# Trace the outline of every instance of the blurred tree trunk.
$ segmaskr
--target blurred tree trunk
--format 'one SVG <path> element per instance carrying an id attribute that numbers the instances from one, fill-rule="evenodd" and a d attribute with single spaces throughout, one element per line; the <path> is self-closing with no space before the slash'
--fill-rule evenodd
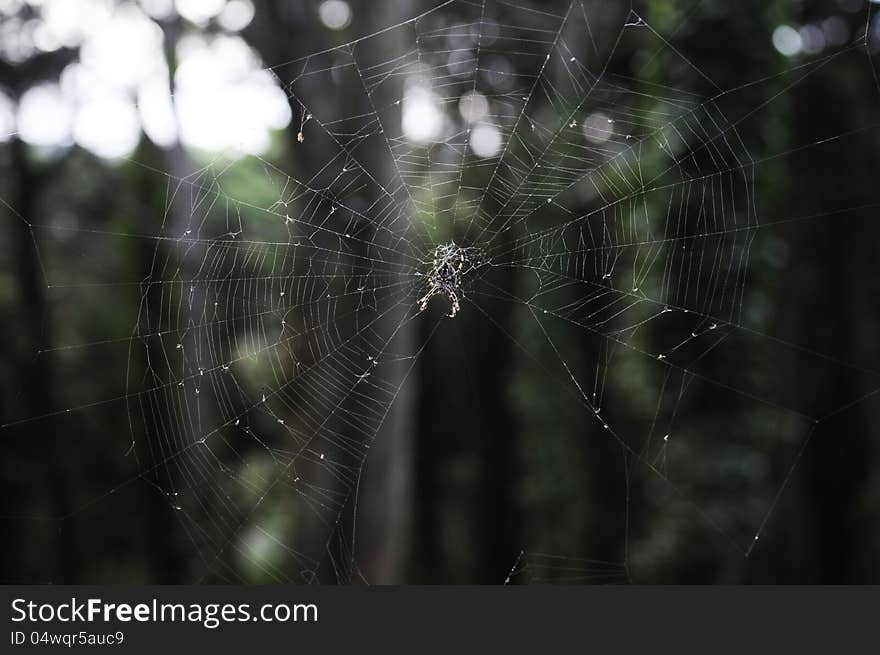
<path id="1" fill-rule="evenodd" d="M 808 516 L 813 529 L 807 540 L 814 545 L 814 583 L 839 584 L 862 582 L 856 569 L 863 539 L 859 508 L 866 481 L 870 451 L 868 439 L 872 431 L 866 420 L 864 405 L 858 405 L 818 425 L 803 458 Z M 875 259 L 863 244 L 876 244 L 877 234 L 870 238 L 859 230 L 873 224 L 863 216 L 847 217 L 854 229 L 844 229 L 835 218 L 818 221 L 799 232 L 798 260 L 812 262 L 813 270 L 805 270 L 796 286 L 798 304 L 789 308 L 796 313 L 799 334 L 796 343 L 829 345 L 829 324 L 810 318 L 816 316 L 834 317 L 831 332 L 838 350 L 833 354 L 843 361 L 859 362 L 859 325 L 871 318 L 862 314 L 860 293 L 841 280 L 859 280 L 871 274 Z M 799 216 L 856 203 L 873 179 L 860 173 L 870 169 L 857 149 L 835 144 L 835 167 L 827 166 L 827 151 L 819 149 L 792 159 L 793 206 L 800 208 Z M 809 143 L 826 134 L 844 134 L 858 126 L 852 103 L 827 101 L 841 93 L 836 80 L 820 72 L 797 87 L 795 107 L 803 108 L 794 114 L 794 144 Z M 842 407 L 860 395 L 859 377 L 852 371 L 839 365 L 829 377 L 818 378 L 807 370 L 796 371 L 793 383 L 802 390 L 803 397 L 814 399 L 814 406 L 827 411 Z M 832 198 L 827 195 L 828 188 L 836 190 Z"/>
<path id="2" fill-rule="evenodd" d="M 360 572 L 367 582 L 379 584 L 399 584 L 405 582 L 406 568 L 409 552 L 412 491 L 412 459 L 414 416 L 414 394 L 412 388 L 422 376 L 416 368 L 407 376 L 410 364 L 405 360 L 395 364 L 393 384 L 400 389 L 369 449 L 354 500 L 358 504 L 356 524 L 351 527 L 356 534 L 356 550 L 353 554 Z M 352 33 L 357 36 L 372 33 L 412 13 L 411 0 L 401 0 L 379 11 L 376 4 L 366 0 L 353 5 L 354 19 Z M 379 332 L 389 337 L 397 329 L 397 335 L 389 346 L 395 353 L 414 354 L 418 348 L 415 322 L 409 321 L 399 328 L 412 308 L 404 303 L 389 311 L 381 320 Z M 390 153 L 385 150 L 371 154 L 366 166 L 368 170 L 395 169 Z M 407 263 L 401 255 L 388 253 L 389 264 L 399 266 Z M 386 46 L 392 45 L 389 40 L 397 33 L 390 33 L 385 36 Z M 370 111 L 373 107 L 365 106 L 362 110 Z"/>
<path id="3" fill-rule="evenodd" d="M 483 480 L 483 504 L 477 514 L 481 570 L 476 578 L 479 583 L 498 584 L 504 581 L 523 545 L 520 540 L 519 509 L 514 490 L 517 477 L 517 461 L 516 436 L 508 400 L 511 364 L 514 359 L 514 344 L 487 320 L 481 320 L 479 328 L 468 334 L 474 358 L 474 387 L 479 394 L 480 422 L 481 430 L 477 437 Z M 492 309 L 492 316 L 509 331 L 513 312 L 512 302 L 502 302 Z M 510 247 L 507 239 L 502 237 L 500 247 L 502 252 Z"/>
<path id="4" fill-rule="evenodd" d="M 442 318 L 449 306 L 438 300 L 430 304 L 421 325 L 420 342 L 425 343 L 437 319 L 442 322 L 420 359 L 416 454 L 414 583 L 503 583 L 522 547 L 515 487 L 518 476 L 516 433 L 508 401 L 514 346 L 510 338 L 474 306 L 466 302 L 455 319 Z M 505 329 L 510 331 L 513 303 L 480 297 L 477 304 Z M 491 283 L 503 287 L 505 270 L 493 274 Z"/>
<path id="5" fill-rule="evenodd" d="M 17 138 L 12 141 L 14 167 L 17 171 L 16 192 L 13 207 L 20 216 L 10 216 L 15 234 L 16 276 L 21 334 L 27 335 L 17 355 L 17 379 L 20 384 L 20 417 L 37 417 L 56 410 L 58 400 L 55 388 L 56 375 L 50 354 L 36 354 L 41 350 L 52 347 L 52 325 L 46 297 L 47 281 L 43 276 L 32 231 L 25 222 L 40 224 L 38 200 L 44 191 L 48 174 L 30 161 L 26 145 Z M 37 435 L 35 442 L 22 444 L 25 452 L 18 455 L 30 462 L 43 462 L 44 468 L 32 472 L 43 477 L 51 518 L 40 527 L 50 531 L 44 538 L 51 544 L 52 561 L 41 570 L 51 571 L 51 583 L 74 582 L 80 567 L 77 540 L 73 522 L 64 519 L 72 512 L 71 493 L 77 459 L 70 449 L 75 440 L 54 438 L 49 432 Z M 28 514 L 27 507 L 35 514 L 41 513 L 39 501 L 30 498 L 12 514 Z M 44 439 L 50 439 L 49 443 L 39 443 Z"/>
<path id="6" fill-rule="evenodd" d="M 154 487 L 145 485 L 145 530 L 149 543 L 148 552 L 149 579 L 158 584 L 175 584 L 192 582 L 185 577 L 184 555 L 181 550 L 179 539 L 179 519 L 169 506 L 168 499 Z M 164 215 L 168 185 L 173 183 L 163 176 L 144 168 L 137 168 L 135 186 L 141 210 L 137 216 L 139 227 L 132 231 L 158 235 L 157 226 L 152 222 Z M 135 258 L 138 276 L 154 275 L 154 259 L 157 255 L 156 249 L 165 247 L 162 243 L 147 239 L 137 239 Z M 137 160 L 156 170 L 164 170 L 168 164 L 167 154 L 157 147 L 144 136 L 139 149 Z M 160 296 L 153 292 L 146 292 L 146 304 L 142 309 L 147 315 L 148 328 L 144 332 L 158 331 L 162 310 Z M 162 346 L 155 338 L 149 338 L 149 361 L 162 362 L 164 357 Z M 146 439 L 158 438 L 160 426 L 145 426 L 146 433 L 139 436 Z M 169 421 L 172 409 L 163 403 L 159 415 Z M 142 355 L 140 365 L 145 367 L 148 359 Z M 159 480 L 160 485 L 167 485 L 167 480 Z M 151 281 L 152 277 L 147 277 L 147 284 Z M 148 466 L 154 465 L 147 459 Z"/>
<path id="7" fill-rule="evenodd" d="M 136 218 L 140 224 L 132 232 L 158 236 L 162 236 L 160 218 L 167 215 L 164 235 L 183 235 L 189 219 L 184 200 L 178 196 L 169 206 L 171 195 L 181 185 L 177 195 L 184 194 L 187 190 L 183 181 L 190 172 L 189 157 L 179 140 L 166 150 L 161 150 L 144 135 L 139 149 L 138 160 L 150 167 L 137 169 L 136 187 L 141 211 Z M 151 492 L 146 499 L 146 533 L 150 542 L 149 552 L 150 579 L 157 583 L 172 584 L 189 582 L 180 541 L 179 517 L 169 507 L 168 499 L 154 487 L 149 487 Z M 140 238 L 137 242 L 137 271 L 148 283 L 156 281 L 153 277 L 162 274 L 156 269 L 157 263 L 165 260 L 164 250 L 176 247 L 174 241 L 157 241 Z M 164 39 L 164 50 L 169 73 L 169 90 L 173 99 L 175 90 L 176 48 L 181 28 L 179 16 L 173 15 L 161 23 Z M 146 291 L 146 306 L 142 309 L 146 314 L 146 334 L 168 328 L 161 325 L 162 311 L 161 296 L 152 289 Z M 160 404 L 159 421 L 173 421 L 173 409 L 166 404 L 164 394 L 152 396 L 152 401 Z M 165 360 L 163 348 L 157 339 L 148 338 L 149 361 L 160 362 Z M 161 477 L 162 467 L 155 474 L 157 486 L 167 492 L 175 482 Z M 147 434 L 141 435 L 147 439 L 158 439 L 163 426 L 145 426 Z M 167 171 L 168 177 L 161 175 L 154 171 Z M 199 307 L 198 300 L 194 299 L 194 306 Z M 145 357 L 141 363 L 146 367 L 147 361 Z"/>
<path id="8" fill-rule="evenodd" d="M 834 584 L 865 583 L 878 574 L 877 566 L 869 566 L 871 545 L 877 534 L 862 509 L 870 487 L 869 470 L 876 458 L 876 426 L 872 425 L 870 399 L 818 423 L 772 518 L 772 528 L 750 559 L 746 579 L 760 581 Z M 774 332 L 791 342 L 819 350 L 845 362 L 859 363 L 877 350 L 870 342 L 877 329 L 877 316 L 864 301 L 876 290 L 874 245 L 879 237 L 869 209 L 807 221 L 790 231 L 791 266 L 777 286 L 785 290 Z M 783 215 L 806 216 L 871 202 L 877 163 L 874 149 L 854 147 L 858 142 L 845 138 L 792 154 L 788 159 L 788 196 L 776 204 Z M 869 70 L 853 68 L 844 76 L 836 66 L 815 72 L 792 89 L 791 148 L 832 135 L 839 135 L 875 121 L 878 96 L 861 94 L 876 87 Z M 788 384 L 796 397 L 819 416 L 847 405 L 865 392 L 865 387 L 877 381 L 841 364 L 817 369 L 818 359 L 800 355 L 792 366 Z M 797 20 L 804 24 L 840 13 L 835 1 L 817 0 L 803 5 Z M 774 464 L 780 484 L 794 462 L 792 453 Z M 852 30 L 865 30 L 857 15 L 847 17 Z M 856 139 L 875 138 L 872 131 Z"/>
<path id="9" fill-rule="evenodd" d="M 47 182 L 59 171 L 62 161 L 43 169 L 29 159 L 28 146 L 16 137 L 11 140 L 11 168 L 15 171 L 11 210 L 4 207 L 11 224 L 21 333 L 27 336 L 14 355 L 15 378 L 21 387 L 16 395 L 17 417 L 34 417 L 56 410 L 58 399 L 55 386 L 57 377 L 50 353 L 36 356 L 39 350 L 49 348 L 52 342 L 52 325 L 46 298 L 46 286 L 49 281 L 43 278 L 33 234 L 27 223 L 39 225 L 39 202 Z M 76 459 L 69 450 L 76 439 L 53 440 L 49 446 L 38 440 L 52 437 L 40 429 L 36 443 L 19 442 L 11 446 L 10 458 L 3 461 L 29 463 L 32 473 L 45 481 L 39 487 L 48 491 L 44 505 L 30 497 L 20 499 L 23 503 L 10 508 L 9 515 L 44 514 L 47 505 L 52 519 L 42 524 L 30 524 L 40 536 L 35 538 L 53 542 L 52 562 L 35 562 L 37 570 L 52 576 L 52 583 L 74 582 L 79 571 L 80 555 L 73 523 L 64 519 L 72 512 L 71 492 L 76 474 Z M 0 58 L 0 86 L 11 92 L 14 98 L 20 98 L 31 86 L 43 81 L 55 79 L 76 54 L 74 50 L 64 48 L 55 52 L 38 54 L 15 66 Z M 4 571 L 3 580 L 19 579 L 21 571 Z M 44 468 L 33 468 L 33 462 L 45 462 Z M 14 480 L 22 474 L 17 471 L 5 480 Z M 8 556 L 3 562 L 11 563 L 20 561 Z M 29 556 L 32 550 L 28 545 L 24 552 Z M 46 460 L 47 449 L 51 449 L 51 456 Z M 34 480 L 27 480 L 32 489 Z"/>
<path id="10" fill-rule="evenodd" d="M 363 580 L 372 583 L 402 583 L 408 543 L 413 400 L 409 385 L 415 375 L 411 374 L 409 384 L 402 387 L 383 424 L 369 448 L 357 486 L 352 492 L 339 524 L 343 526 L 330 542 L 330 557 L 333 561 L 333 572 L 340 582 Z M 354 37 L 370 33 L 400 18 L 386 9 L 378 11 L 373 3 L 353 3 L 353 25 L 348 32 L 337 34 L 323 27 L 314 8 L 305 4 L 282 5 L 267 2 L 259 5 L 255 21 L 244 35 L 260 54 L 266 66 L 272 67 L 321 50 Z M 294 176 L 298 170 L 317 170 L 323 162 L 298 162 L 298 135 L 302 110 L 298 100 L 288 95 L 293 119 L 287 131 L 288 171 Z M 348 114 L 371 111 L 358 89 L 323 88 L 324 101 L 329 94 L 340 107 L 352 107 Z M 414 325 L 411 321 L 399 331 L 393 343 L 394 350 L 410 354 L 416 347 Z M 409 307 L 402 306 L 382 318 L 378 330 L 389 336 L 401 321 Z M 360 156 L 362 165 L 368 170 L 378 170 L 380 166 L 392 167 L 389 153 L 382 151 L 371 154 L 369 163 Z M 282 66 L 275 71 L 283 84 L 290 82 L 289 75 L 293 69 Z M 399 366 L 394 384 L 400 384 L 406 367 Z M 396 12 L 406 13 L 408 1 L 397 3 Z M 341 422 L 335 430 L 347 430 Z M 348 546 L 353 543 L 356 552 L 349 552 Z M 304 103 L 317 99 L 304 97 Z M 336 152 L 324 154 L 329 158 Z"/>

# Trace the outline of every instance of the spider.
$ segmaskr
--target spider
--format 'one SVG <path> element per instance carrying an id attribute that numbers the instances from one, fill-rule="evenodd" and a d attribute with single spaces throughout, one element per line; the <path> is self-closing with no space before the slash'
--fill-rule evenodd
<path id="1" fill-rule="evenodd" d="M 424 311 L 432 297 L 436 295 L 445 295 L 450 303 L 449 317 L 454 318 L 460 309 L 460 299 L 463 295 L 462 284 L 464 276 L 478 267 L 481 263 L 480 252 L 477 248 L 463 248 L 452 242 L 437 246 L 434 252 L 432 265 L 426 275 L 429 286 L 428 290 L 418 302 L 420 311 Z"/>

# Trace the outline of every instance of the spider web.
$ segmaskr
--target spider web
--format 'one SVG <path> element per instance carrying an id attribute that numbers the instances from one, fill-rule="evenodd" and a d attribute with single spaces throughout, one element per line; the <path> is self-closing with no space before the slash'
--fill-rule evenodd
<path id="1" fill-rule="evenodd" d="M 150 234 L 89 231 L 94 240 L 149 241 L 154 249 L 148 275 L 143 280 L 107 284 L 138 289 L 140 304 L 130 335 L 58 348 L 95 348 L 122 344 L 128 351 L 124 388 L 117 398 L 79 402 L 56 412 L 97 411 L 107 403 L 125 402 L 135 476 L 87 501 L 79 514 L 131 482 L 144 482 L 164 496 L 191 540 L 206 579 L 240 581 L 246 566 L 275 581 L 359 580 L 357 539 L 360 477 L 376 440 L 431 338 L 449 326 L 449 301 L 441 294 L 419 304 L 431 290 L 428 274 L 438 248 L 451 243 L 481 252 L 481 265 L 461 277 L 461 312 L 496 327 L 524 363 L 545 373 L 561 402 L 621 451 L 622 527 L 629 531 L 630 485 L 643 476 L 647 486 L 682 498 L 729 547 L 748 556 L 766 525 L 816 425 L 841 407 L 809 407 L 772 385 L 744 385 L 737 353 L 762 357 L 790 351 L 819 367 L 849 364 L 755 330 L 744 317 L 753 242 L 762 229 L 839 213 L 767 218 L 761 213 L 756 168 L 790 152 L 756 158 L 738 128 L 761 117 L 762 109 L 838 57 L 871 67 L 867 36 L 799 65 L 725 89 L 630 7 L 575 0 L 561 13 L 513 2 L 451 0 L 419 16 L 271 69 L 301 115 L 291 170 L 262 158 L 265 204 L 240 199 L 237 162 L 218 158 L 186 177 L 152 169 L 167 179 L 165 211 Z M 734 515 L 720 514 L 714 498 L 683 474 L 695 452 L 711 476 L 719 451 L 744 446 L 769 458 L 782 449 L 788 475 L 752 496 L 739 475 L 727 472 L 748 508 Z M 509 579 L 615 582 L 629 580 L 630 543 L 614 563 L 524 551 Z M 742 424 L 716 428 L 688 424 L 688 409 L 706 386 L 723 393 L 722 416 L 767 415 L 776 435 Z M 644 380 L 625 375 L 634 361 L 648 360 L 650 373 Z M 501 305 L 523 319 L 519 331 L 501 318 Z M 413 327 L 427 321 L 429 339 L 418 339 Z M 629 60 L 635 50 L 651 54 L 636 66 Z M 821 147 L 828 135 L 819 135 L 805 147 Z M 869 384 L 854 403 L 875 391 Z"/>

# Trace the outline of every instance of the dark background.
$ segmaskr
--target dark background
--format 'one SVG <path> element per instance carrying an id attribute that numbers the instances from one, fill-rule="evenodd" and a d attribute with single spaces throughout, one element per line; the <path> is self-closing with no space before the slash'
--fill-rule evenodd
<path id="1" fill-rule="evenodd" d="M 609 65 L 651 108 L 661 88 L 702 98 L 733 88 L 713 105 L 736 123 L 741 147 L 754 161 L 755 218 L 766 227 L 752 230 L 741 304 L 719 309 L 685 293 L 679 305 L 718 320 L 725 339 L 717 349 L 702 348 L 670 368 L 653 356 L 691 331 L 683 324 L 650 322 L 638 331 L 638 350 L 622 348 L 613 329 L 560 329 L 551 336 L 578 378 L 606 375 L 602 413 L 613 426 L 613 439 L 584 404 L 524 305 L 485 297 L 485 315 L 466 302 L 456 320 L 443 321 L 440 300 L 399 337 L 398 352 L 420 352 L 369 452 L 362 476 L 345 477 L 333 507 L 314 510 L 285 483 L 260 496 L 235 496 L 236 483 L 266 463 L 264 449 L 241 445 L 218 457 L 235 471 L 194 459 L 190 470 L 164 465 L 156 434 L 192 442 L 199 437 L 168 425 L 177 409 L 151 400 L 150 417 L 120 398 L 133 368 L 128 336 L 152 314 L 160 327 L 172 319 L 169 310 L 135 283 L 115 290 L 99 283 L 144 280 L 160 257 L 165 279 L 182 256 L 173 243 L 114 235 L 161 236 L 197 214 L 190 197 L 168 201 L 169 184 L 217 162 L 214 155 L 179 145 L 160 148 L 144 136 L 130 158 L 106 163 L 78 146 L 36 149 L 13 134 L 0 144 L 2 338 L 0 342 L 2 508 L 2 581 L 27 583 L 322 582 L 493 583 L 512 582 L 771 583 L 875 583 L 880 581 L 880 478 L 877 474 L 880 367 L 878 348 L 877 206 L 878 86 L 873 67 L 877 21 L 861 0 L 747 1 L 639 2 L 633 7 L 649 26 L 621 45 Z M 270 205 L 277 171 L 306 172 L 333 157 L 306 133 L 306 149 L 297 140 L 303 112 L 294 79 L 300 58 L 399 22 L 431 7 L 415 0 L 351 3 L 352 23 L 340 32 L 321 25 L 318 2 L 255 2 L 255 18 L 240 34 L 274 72 L 290 98 L 292 119 L 261 158 L 236 161 L 233 195 L 262 207 Z M 55 79 L 80 53 L 73 47 L 0 60 L 0 89 L 15 101 L 36 83 Z M 778 25 L 823 27 L 834 16 L 846 26 L 849 42 L 787 57 L 772 47 Z M 221 32 L 213 21 L 197 27 L 173 13 L 160 21 L 169 69 L 174 70 L 177 42 L 190 31 Z M 362 101 L 343 79 L 334 86 L 302 89 L 351 116 Z M 627 21 L 628 6 L 602 2 L 597 30 Z M 526 295 L 532 279 L 499 269 L 489 281 Z M 40 8 L 12 4 L 2 21 L 41 20 Z M 446 22 L 473 15 L 474 6 L 456 2 L 441 10 Z M 271 542 L 246 541 L 254 524 L 271 526 Z M 175 475 L 191 505 L 168 496 Z M 563 15 L 569 5 L 550 1 L 533 7 Z M 141 351 L 167 354 L 174 346 L 142 343 Z M 366 50 L 359 61 L 390 59 L 391 54 Z M 103 339 L 116 341 L 88 348 L 57 349 Z M 500 4 L 498 22 L 520 15 Z M 581 213 L 595 207 L 596 199 L 584 198 Z M 661 166 L 645 154 L 645 168 Z"/>

